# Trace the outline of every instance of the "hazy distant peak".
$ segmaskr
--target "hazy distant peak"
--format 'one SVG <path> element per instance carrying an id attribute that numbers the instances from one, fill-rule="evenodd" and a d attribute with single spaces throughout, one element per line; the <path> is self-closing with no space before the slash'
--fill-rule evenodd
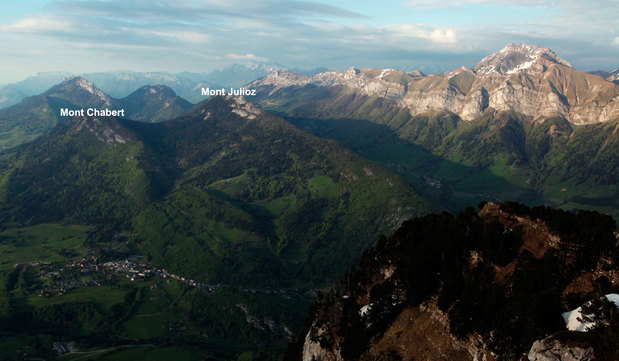
<path id="1" fill-rule="evenodd" d="M 158 95 L 172 97 L 178 96 L 171 87 L 164 85 L 157 84 L 159 85 L 145 85 L 136 90 L 133 94 L 139 94 L 147 96 L 153 96 Z"/>
<path id="2" fill-rule="evenodd" d="M 482 75 L 498 74 L 507 75 L 515 73 L 519 71 L 534 72 L 539 72 L 543 71 L 550 65 L 554 63 L 570 67 L 573 67 L 569 62 L 559 57 L 549 48 L 539 46 L 523 44 L 509 44 L 502 49 L 488 56 L 481 60 L 473 69 L 477 74 Z"/>
<path id="3" fill-rule="evenodd" d="M 425 75 L 424 73 L 418 70 L 414 70 L 409 72 L 406 74 L 412 77 L 424 77 Z"/>

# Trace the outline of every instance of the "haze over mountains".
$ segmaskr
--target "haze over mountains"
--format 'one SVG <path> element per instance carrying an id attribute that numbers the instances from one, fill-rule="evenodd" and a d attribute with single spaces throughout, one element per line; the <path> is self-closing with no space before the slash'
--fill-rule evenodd
<path id="1" fill-rule="evenodd" d="M 180 96 L 191 102 L 196 103 L 204 99 L 200 92 L 201 87 L 219 88 L 240 87 L 277 69 L 287 69 L 280 65 L 272 63 L 257 63 L 249 65 L 234 64 L 220 70 L 216 70 L 206 73 L 182 72 L 175 74 L 164 72 L 148 72 L 126 71 L 87 73 L 79 75 L 84 78 L 94 83 L 106 93 L 113 97 L 120 98 L 125 97 L 140 87 L 148 85 L 164 85 L 170 87 Z M 68 77 L 79 76 L 68 72 L 42 72 L 16 83 L 7 85 L 0 88 L 0 109 L 17 103 L 25 97 L 39 94 Z M 310 75 L 327 70 L 326 68 L 304 69 L 295 68 L 290 70 L 303 74 Z"/>

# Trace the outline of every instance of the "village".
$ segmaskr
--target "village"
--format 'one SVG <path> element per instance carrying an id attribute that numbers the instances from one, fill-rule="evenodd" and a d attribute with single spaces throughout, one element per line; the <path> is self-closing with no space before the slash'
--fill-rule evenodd
<path id="1" fill-rule="evenodd" d="M 49 297 L 56 295 L 64 295 L 70 293 L 71 288 L 110 285 L 117 283 L 117 277 L 125 277 L 133 282 L 151 279 L 172 279 L 205 292 L 211 292 L 217 289 L 220 285 L 209 285 L 171 273 L 164 269 L 158 268 L 148 263 L 139 263 L 135 261 L 141 257 L 133 257 L 129 259 L 100 263 L 93 252 L 88 252 L 79 260 L 74 260 L 65 264 L 37 261 L 15 264 L 12 268 L 17 269 L 25 267 L 38 267 L 40 279 L 47 281 L 41 283 L 40 287 L 23 291 L 27 294 Z"/>
<path id="2" fill-rule="evenodd" d="M 23 291 L 25 295 L 34 295 L 44 297 L 69 294 L 71 290 L 80 287 L 96 287 L 108 285 L 118 284 L 118 277 L 124 277 L 133 282 L 137 282 L 149 280 L 174 280 L 190 287 L 195 288 L 206 293 L 211 293 L 219 288 L 221 284 L 207 284 L 175 274 L 146 262 L 138 262 L 144 257 L 138 256 L 133 256 L 127 259 L 114 261 L 100 262 L 92 251 L 87 251 L 80 260 L 75 260 L 64 263 L 55 263 L 43 261 L 36 261 L 14 264 L 12 269 L 20 269 L 26 267 L 36 267 L 39 271 L 38 275 L 42 282 L 36 284 Z M 286 297 L 303 297 L 312 298 L 316 297 L 318 289 L 258 289 L 239 286 L 240 290 L 254 294 L 280 294 Z M 154 288 L 160 286 L 157 282 L 150 286 Z"/>

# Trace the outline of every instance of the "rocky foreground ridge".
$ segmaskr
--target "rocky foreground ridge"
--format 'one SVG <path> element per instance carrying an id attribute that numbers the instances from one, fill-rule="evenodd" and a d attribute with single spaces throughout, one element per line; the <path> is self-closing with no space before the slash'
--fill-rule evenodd
<path id="1" fill-rule="evenodd" d="M 561 314 L 611 292 L 617 293 L 619 285 L 618 233 L 613 218 L 593 212 L 570 213 L 543 207 L 530 208 L 516 203 L 485 203 L 476 211 L 471 207 L 455 217 L 447 213 L 430 215 L 408 221 L 389 238 L 382 237 L 374 247 L 366 251 L 357 270 L 352 270 L 340 283 L 337 289 L 319 296 L 297 341 L 288 349 L 287 360 L 610 360 L 616 360 L 619 355 L 619 314 L 614 304 L 596 302 L 596 307 L 588 306 L 588 317 L 599 321 L 598 326 L 587 332 L 568 331 Z"/>
<path id="2" fill-rule="evenodd" d="M 257 88 L 259 97 L 277 102 L 278 94 L 284 92 L 289 95 L 291 89 L 296 88 L 310 92 L 315 87 L 327 87 L 335 89 L 332 96 L 319 99 L 320 103 L 337 103 L 338 99 L 349 101 L 358 97 L 379 98 L 395 106 L 405 108 L 414 116 L 434 111 L 446 111 L 457 115 L 465 121 L 477 119 L 488 109 L 499 111 L 512 111 L 528 116 L 537 121 L 556 116 L 563 117 L 573 124 L 588 124 L 609 121 L 619 117 L 619 85 L 600 76 L 575 70 L 569 62 L 559 57 L 550 49 L 533 45 L 511 44 L 483 59 L 471 69 L 464 66 L 443 74 L 425 75 L 419 72 L 406 73 L 393 69 L 357 69 L 353 67 L 343 72 L 325 72 L 311 76 L 296 74 L 287 71 L 277 70 L 250 84 L 250 88 Z"/>

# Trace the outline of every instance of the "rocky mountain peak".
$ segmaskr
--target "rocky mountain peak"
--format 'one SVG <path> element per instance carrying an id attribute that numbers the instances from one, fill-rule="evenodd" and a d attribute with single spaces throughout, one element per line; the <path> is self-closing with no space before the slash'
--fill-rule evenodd
<path id="1" fill-rule="evenodd" d="M 200 118 L 204 120 L 211 119 L 218 121 L 225 119 L 232 119 L 228 116 L 232 113 L 243 119 L 253 120 L 264 114 L 262 108 L 258 105 L 248 100 L 244 96 L 226 95 L 224 96 L 213 96 L 196 105 L 192 111 L 192 113 L 196 118 Z"/>
<path id="2" fill-rule="evenodd" d="M 356 67 L 352 66 L 344 72 L 344 77 L 347 79 L 351 78 L 355 78 L 360 72 Z"/>
<path id="3" fill-rule="evenodd" d="M 259 106 L 254 103 L 249 101 L 242 96 L 227 95 L 226 98 L 231 109 L 231 112 L 236 114 L 241 117 L 246 118 L 252 120 L 261 115 L 262 114 L 262 110 Z"/>
<path id="4" fill-rule="evenodd" d="M 296 85 L 300 83 L 307 83 L 309 79 L 307 76 L 295 73 L 285 70 L 274 70 L 258 81 L 282 87 Z"/>
<path id="5" fill-rule="evenodd" d="M 553 63 L 562 65 L 572 67 L 570 63 L 559 57 L 549 48 L 539 46 L 523 44 L 509 44 L 502 49 L 488 56 L 483 59 L 474 67 L 474 71 L 479 75 L 485 75 L 496 74 L 507 75 L 522 71 L 538 73 L 544 71 Z"/>
<path id="6" fill-rule="evenodd" d="M 72 77 L 65 78 L 63 82 L 53 87 L 43 95 L 55 95 L 59 94 L 68 99 L 77 98 L 83 99 L 88 98 L 97 103 L 101 103 L 105 105 L 112 105 L 112 98 L 96 87 L 96 85 L 90 81 L 80 76 Z"/>

